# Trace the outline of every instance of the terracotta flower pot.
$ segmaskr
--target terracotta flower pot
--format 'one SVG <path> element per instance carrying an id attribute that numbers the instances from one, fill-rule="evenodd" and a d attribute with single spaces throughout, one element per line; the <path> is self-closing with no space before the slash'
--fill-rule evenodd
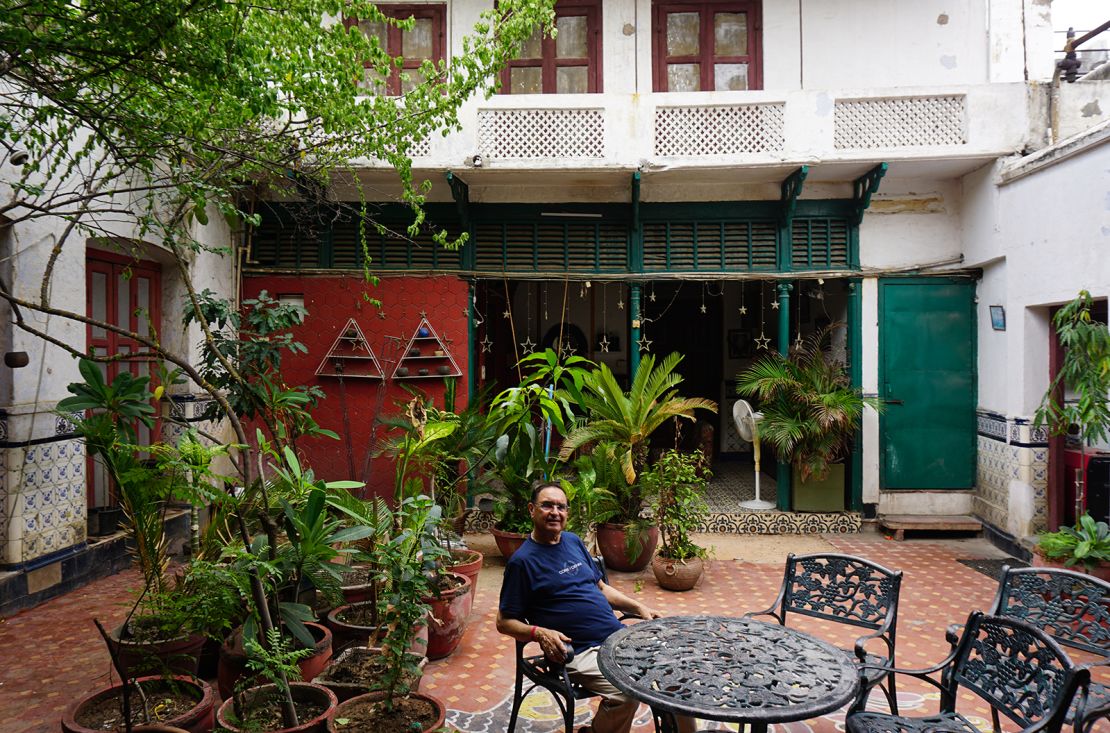
<path id="1" fill-rule="evenodd" d="M 182 715 L 163 721 L 158 724 L 183 729 L 191 733 L 207 733 L 213 728 L 215 698 L 212 688 L 205 681 L 182 675 L 172 677 L 173 683 L 194 691 L 198 702 L 194 707 Z M 80 699 L 68 708 L 62 717 L 61 728 L 66 733 L 104 733 L 100 730 L 87 727 L 76 721 L 82 718 L 84 711 L 107 699 L 118 698 L 122 695 L 123 685 L 114 685 Z M 161 676 L 149 676 L 139 678 L 135 681 L 147 688 L 168 683 L 167 679 Z M 132 706 L 141 705 L 138 694 L 132 693 Z"/>
<path id="2" fill-rule="evenodd" d="M 686 560 L 674 560 L 657 555 L 652 560 L 652 570 L 660 586 L 667 590 L 676 591 L 686 591 L 694 588 L 703 573 L 704 565 L 702 558 L 696 557 Z"/>
<path id="3" fill-rule="evenodd" d="M 325 687 L 305 682 L 291 682 L 290 687 L 295 704 L 299 702 L 311 702 L 325 706 L 324 712 L 306 721 L 301 721 L 297 727 L 266 730 L 260 730 L 248 722 L 244 725 L 239 722 L 235 714 L 234 699 L 227 699 L 220 706 L 216 716 L 217 724 L 231 733 L 322 733 L 329 729 L 328 725 L 338 703 L 334 694 Z M 275 693 L 277 689 L 275 685 L 270 684 L 251 688 L 242 693 L 243 704 L 248 709 L 261 698 Z"/>
<path id="4" fill-rule="evenodd" d="M 1106 562 L 1101 562 L 1092 568 L 1087 567 L 1081 563 L 1077 563 L 1071 566 L 1067 566 L 1063 560 L 1058 560 L 1049 558 L 1043 555 L 1038 547 L 1034 546 L 1033 553 L 1032 566 L 1063 569 L 1085 573 L 1106 582 L 1110 582 L 1110 563 Z"/>
<path id="5" fill-rule="evenodd" d="M 370 600 L 372 587 L 372 583 L 355 583 L 357 584 L 343 585 L 341 588 L 344 600 L 347 604 L 362 602 Z"/>
<path id="6" fill-rule="evenodd" d="M 333 691 L 341 703 L 354 697 L 374 691 L 375 686 L 380 687 L 378 679 L 370 679 L 357 667 L 369 660 L 383 658 L 382 649 L 375 647 L 352 647 L 343 651 L 322 673 L 312 680 L 315 684 L 322 685 Z M 418 691 L 422 681 L 423 670 L 427 662 L 427 657 L 420 657 L 418 661 L 414 660 L 419 671 L 411 675 L 404 675 L 403 681 L 412 693 Z M 344 672 L 344 667 L 355 667 Z"/>
<path id="7" fill-rule="evenodd" d="M 218 687 L 222 699 L 226 699 L 234 692 L 235 685 L 246 670 L 246 655 L 243 645 L 241 628 L 233 632 L 221 647 L 217 673 Z M 305 624 L 316 641 L 312 654 L 298 661 L 302 679 L 311 680 L 322 671 L 331 658 L 333 643 L 332 632 L 324 625 L 309 622 Z"/>
<path id="8" fill-rule="evenodd" d="M 377 643 L 376 635 L 379 627 L 359 624 L 343 620 L 347 611 L 359 607 L 366 606 L 369 602 L 362 603 L 344 605 L 332 610 L 327 616 L 327 624 L 333 633 L 336 647 L 344 647 L 356 642 L 365 646 L 372 640 Z M 415 628 L 409 651 L 418 656 L 425 656 L 427 652 L 429 632 L 427 623 L 422 623 Z"/>
<path id="9" fill-rule="evenodd" d="M 124 625 L 120 625 L 109 632 L 109 643 L 112 647 L 118 663 L 117 670 L 121 676 L 130 677 L 171 674 L 196 675 L 205 637 L 199 634 L 187 634 L 164 640 L 140 641 L 122 637 L 124 633 Z"/>
<path id="10" fill-rule="evenodd" d="M 608 569 L 624 572 L 638 572 L 644 569 L 651 560 L 659 541 L 658 527 L 652 526 L 641 532 L 639 538 L 640 552 L 630 559 L 626 548 L 625 525 L 607 523 L 598 526 L 596 534 L 598 546 Z"/>
<path id="11" fill-rule="evenodd" d="M 463 637 L 472 605 L 473 597 L 470 591 L 471 583 L 467 577 L 456 573 L 449 573 L 461 584 L 449 590 L 442 591 L 439 597 L 429 596 L 421 600 L 430 605 L 429 637 L 427 651 L 427 657 L 432 660 L 443 658 L 450 655 L 457 647 Z"/>
<path id="12" fill-rule="evenodd" d="M 508 532 L 494 528 L 490 530 L 495 540 L 499 552 L 507 561 L 512 555 L 524 542 L 528 535 L 520 533 Z"/>
<path id="13" fill-rule="evenodd" d="M 470 590 L 472 600 L 476 594 L 476 586 L 479 573 L 483 565 L 484 557 L 481 552 L 469 549 L 451 549 L 450 554 L 455 563 L 449 567 L 450 571 L 466 577 L 471 581 Z"/>
<path id="14" fill-rule="evenodd" d="M 336 725 L 334 721 L 341 718 L 349 720 L 358 716 L 351 714 L 353 710 L 365 705 L 369 705 L 379 701 L 384 697 L 384 693 L 378 692 L 373 692 L 350 699 L 339 705 L 334 716 L 328 722 L 328 733 L 377 733 L 371 728 L 353 725 L 349 722 L 341 727 Z M 414 730 L 418 730 L 422 733 L 430 733 L 441 730 L 444 725 L 446 714 L 446 705 L 436 697 L 421 693 L 410 693 L 407 697 L 411 699 L 424 701 L 435 710 L 436 719 L 430 724 Z"/>

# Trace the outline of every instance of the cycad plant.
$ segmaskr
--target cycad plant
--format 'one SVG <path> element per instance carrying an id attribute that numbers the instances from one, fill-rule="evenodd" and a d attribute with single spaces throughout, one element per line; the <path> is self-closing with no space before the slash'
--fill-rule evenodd
<path id="1" fill-rule="evenodd" d="M 758 399 L 758 408 L 764 416 L 759 426 L 760 440 L 773 446 L 780 460 L 791 463 L 803 482 L 813 477 L 821 481 L 829 475 L 829 465 L 846 457 L 866 405 L 879 410 L 879 400 L 864 397 L 860 391 L 852 386 L 844 365 L 832 357 L 828 346 L 831 332 L 839 326 L 835 324 L 809 337 L 786 355 L 770 353 L 737 376 L 737 394 Z"/>
<path id="2" fill-rule="evenodd" d="M 684 380 L 675 370 L 684 357 L 675 351 L 657 364 L 654 355 L 645 355 L 628 391 L 622 390 L 610 369 L 603 363 L 588 375 L 582 386 L 579 404 L 588 414 L 588 423 L 571 431 L 564 440 L 559 455 L 560 460 L 567 460 L 575 450 L 588 443 L 599 441 L 610 441 L 620 444 L 617 457 L 627 483 L 633 484 L 647 462 L 649 436 L 660 426 L 672 418 L 679 417 L 693 420 L 695 410 L 700 408 L 716 412 L 717 406 L 711 399 L 679 397 L 677 386 Z"/>

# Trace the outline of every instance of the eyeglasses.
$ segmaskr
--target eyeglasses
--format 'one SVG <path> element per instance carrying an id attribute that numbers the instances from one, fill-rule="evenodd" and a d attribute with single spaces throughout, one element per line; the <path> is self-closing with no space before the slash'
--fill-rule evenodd
<path id="1" fill-rule="evenodd" d="M 544 511 L 557 511 L 561 513 L 565 513 L 569 510 L 568 504 L 549 501 L 545 501 L 538 504 L 538 506 Z"/>

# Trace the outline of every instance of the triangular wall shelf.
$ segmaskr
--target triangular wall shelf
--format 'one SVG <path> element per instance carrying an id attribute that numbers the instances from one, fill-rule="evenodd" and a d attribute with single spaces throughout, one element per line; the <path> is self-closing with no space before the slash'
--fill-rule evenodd
<path id="1" fill-rule="evenodd" d="M 450 353 L 426 317 L 422 317 L 420 324 L 406 344 L 401 353 L 392 375 L 394 379 L 412 379 L 454 377 L 461 376 L 461 371 Z"/>
<path id="2" fill-rule="evenodd" d="M 316 370 L 315 375 L 323 377 L 335 377 L 365 379 L 385 379 L 381 365 L 356 321 L 352 317 L 347 323 Z"/>

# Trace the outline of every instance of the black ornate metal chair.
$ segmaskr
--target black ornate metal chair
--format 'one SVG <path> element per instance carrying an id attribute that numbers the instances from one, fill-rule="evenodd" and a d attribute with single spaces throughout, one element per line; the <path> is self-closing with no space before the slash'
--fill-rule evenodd
<path id="1" fill-rule="evenodd" d="M 856 639 L 853 651 L 857 661 L 861 665 L 862 691 L 853 709 L 862 710 L 872 689 L 877 686 L 883 691 L 891 711 L 897 716 L 898 710 L 893 675 L 878 668 L 894 666 L 898 605 L 902 572 L 894 571 L 859 557 L 841 554 L 816 554 L 797 556 L 790 554 L 787 558 L 784 579 L 777 598 L 768 610 L 744 614 L 751 617 L 769 615 L 785 626 L 790 612 L 874 630 Z M 883 654 L 871 653 L 867 648 L 869 644 L 882 650 Z"/>
<path id="2" fill-rule="evenodd" d="M 856 705 L 845 721 L 848 733 L 907 733 L 914 731 L 933 733 L 978 733 L 979 729 L 955 709 L 960 687 L 975 694 L 1027 731 L 1060 731 L 1073 698 L 1089 679 L 1089 670 L 1075 665 L 1055 641 L 1037 627 L 1016 619 L 973 612 L 955 649 L 938 665 L 921 670 L 891 669 L 886 670 L 925 680 L 940 690 L 940 712 L 934 716 L 911 718 L 874 712 L 859 712 Z"/>
<path id="3" fill-rule="evenodd" d="M 542 653 L 538 655 L 525 655 L 525 649 L 529 643 L 516 641 L 515 683 L 513 703 L 506 733 L 514 733 L 515 727 L 524 699 L 538 687 L 548 690 L 556 702 L 563 716 L 566 733 L 573 733 L 575 706 L 576 701 L 596 696 L 596 694 L 573 682 L 562 664 L 550 661 Z M 607 573 L 602 558 L 595 556 L 594 561 L 598 568 L 604 581 L 608 582 Z M 526 690 L 524 685 L 525 678 L 530 682 Z M 622 615 L 621 621 L 630 617 Z"/>
<path id="4" fill-rule="evenodd" d="M 1022 620 L 1042 630 L 1062 645 L 1099 656 L 1103 660 L 1087 663 L 1087 667 L 1110 666 L 1110 584 L 1092 576 L 1070 570 L 1040 567 L 1018 568 L 1003 566 L 998 591 L 987 613 Z M 1068 720 L 1074 722 L 1076 731 L 1089 731 L 1098 719 L 1110 718 L 1110 688 L 1092 680 L 1083 694 L 1077 696 L 1075 704 L 1068 714 Z M 947 632 L 947 639 L 954 650 L 958 640 L 959 626 L 951 626 Z M 994 711 L 994 725 L 998 728 L 998 713 Z"/>

